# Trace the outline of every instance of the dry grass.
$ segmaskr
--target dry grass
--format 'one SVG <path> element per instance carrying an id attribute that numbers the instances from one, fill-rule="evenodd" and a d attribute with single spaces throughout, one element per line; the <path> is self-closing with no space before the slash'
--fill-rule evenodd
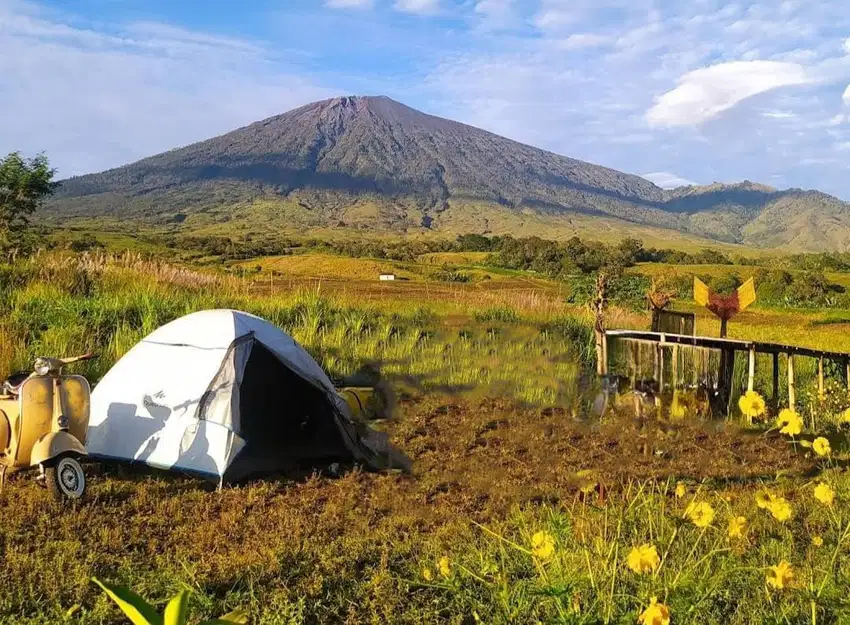
<path id="1" fill-rule="evenodd" d="M 297 277 L 272 287 L 146 264 L 141 258 L 88 258 L 82 261 L 44 259 L 0 275 L 5 335 L 0 335 L 0 368 L 25 366 L 34 354 L 98 350 L 102 354 L 85 372 L 94 380 L 146 333 L 172 318 L 200 308 L 231 306 L 260 314 L 294 334 L 332 374 L 347 375 L 366 365 L 378 370 L 392 401 L 391 419 L 378 425 L 413 462 L 413 475 L 346 473 L 337 480 L 317 474 L 279 476 L 213 492 L 200 481 L 164 474 L 92 466 L 89 501 L 59 512 L 49 506 L 46 493 L 22 474 L 0 496 L 0 624 L 121 624 L 125 621 L 88 580 L 91 575 L 130 585 L 147 597 L 163 600 L 185 585 L 193 590 L 193 614 L 211 616 L 239 606 L 248 608 L 255 623 L 634 623 L 653 595 L 670 607 L 674 624 L 841 623 L 850 618 L 850 520 L 845 511 L 850 485 L 843 468 L 848 459 L 845 430 L 806 431 L 803 439 L 827 433 L 834 448 L 828 461 L 770 428 L 742 432 L 733 423 L 641 420 L 621 415 L 592 420 L 586 312 L 563 306 L 554 284 L 505 279 L 495 286 L 398 283 L 384 286 L 365 281 L 323 280 L 321 286 Z M 808 341 L 835 341 L 836 325 L 816 325 L 811 318 L 756 310 L 729 328 L 772 336 L 798 324 Z M 655 544 L 663 561 L 652 574 L 633 574 L 625 563 L 632 546 Z M 794 515 L 782 523 L 757 506 L 755 495 L 766 489 L 788 499 Z M 780 559 L 789 561 L 797 577 L 782 591 L 766 586 L 765 575 Z M 683 518 L 692 500 L 710 504 L 717 515 L 704 529 Z M 647 316 L 612 310 L 609 326 L 645 327 Z M 745 540 L 728 538 L 727 522 L 740 514 L 751 522 Z M 824 481 L 836 491 L 837 502 L 828 508 L 813 498 L 814 485 Z M 552 541 L 550 555 L 533 550 L 533 535 Z M 685 482 L 686 497 L 673 494 L 678 480 Z"/>

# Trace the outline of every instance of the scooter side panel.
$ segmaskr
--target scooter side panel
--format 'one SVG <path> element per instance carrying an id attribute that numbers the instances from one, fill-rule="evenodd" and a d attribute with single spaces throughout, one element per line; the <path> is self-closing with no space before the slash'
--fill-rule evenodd
<path id="1" fill-rule="evenodd" d="M 33 447 L 40 437 L 51 430 L 53 414 L 53 381 L 48 377 L 33 377 L 26 380 L 22 385 L 19 393 L 20 411 L 20 434 L 18 447 L 15 460 L 15 464 L 19 466 L 30 466 Z"/>
<path id="2" fill-rule="evenodd" d="M 90 413 L 90 387 L 85 377 L 77 375 L 62 376 L 60 388 L 63 413 L 69 420 L 69 432 L 82 443 L 85 444 Z"/>

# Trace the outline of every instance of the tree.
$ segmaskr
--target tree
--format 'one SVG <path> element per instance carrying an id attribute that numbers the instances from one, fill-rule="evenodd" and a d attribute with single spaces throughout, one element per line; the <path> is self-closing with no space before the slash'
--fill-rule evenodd
<path id="1" fill-rule="evenodd" d="M 47 156 L 40 154 L 26 161 L 18 152 L 12 152 L 0 161 L 0 248 L 16 247 L 22 239 L 29 221 L 29 217 L 59 185 L 52 180 L 56 170 L 50 168 Z"/>

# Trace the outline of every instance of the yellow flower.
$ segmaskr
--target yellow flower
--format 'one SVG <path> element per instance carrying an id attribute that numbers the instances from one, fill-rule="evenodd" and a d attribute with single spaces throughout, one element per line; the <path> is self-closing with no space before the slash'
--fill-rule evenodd
<path id="1" fill-rule="evenodd" d="M 744 516 L 730 517 L 728 528 L 728 536 L 731 538 L 743 538 L 747 528 L 747 520 Z"/>
<path id="2" fill-rule="evenodd" d="M 821 547 L 822 546 L 824 542 L 822 537 L 818 535 L 816 535 L 812 537 L 812 544 L 817 547 Z"/>
<path id="3" fill-rule="evenodd" d="M 832 506 L 835 497 L 835 494 L 833 490 L 827 483 L 821 482 L 814 488 L 814 497 L 826 506 Z"/>
<path id="4" fill-rule="evenodd" d="M 776 566 L 770 567 L 770 572 L 767 574 L 766 579 L 767 583 L 777 589 L 783 589 L 791 584 L 794 576 L 790 565 L 787 561 L 783 560 Z"/>
<path id="5" fill-rule="evenodd" d="M 686 492 L 686 485 L 682 482 L 678 482 L 675 489 L 675 495 L 677 498 L 681 498 L 685 496 Z"/>
<path id="6" fill-rule="evenodd" d="M 739 398 L 738 404 L 742 414 L 747 417 L 752 418 L 757 418 L 762 416 L 765 412 L 766 406 L 765 401 L 756 391 L 748 391 Z"/>
<path id="7" fill-rule="evenodd" d="M 433 575 L 431 569 L 426 567 L 422 570 L 422 575 L 425 580 L 429 582 L 433 580 Z"/>
<path id="8" fill-rule="evenodd" d="M 542 560 L 548 560 L 554 555 L 555 547 L 555 542 L 553 537 L 548 533 L 544 531 L 537 531 L 532 537 L 531 542 L 532 552 L 534 556 Z"/>
<path id="9" fill-rule="evenodd" d="M 831 451 L 831 447 L 829 442 L 826 438 L 822 437 L 817 437 L 812 444 L 812 448 L 818 456 L 826 456 L 830 455 Z"/>
<path id="10" fill-rule="evenodd" d="M 847 408 L 841 415 L 841 421 L 845 423 L 850 423 L 850 408 Z"/>
<path id="11" fill-rule="evenodd" d="M 646 573 L 654 571 L 660 565 L 660 559 L 656 547 L 650 544 L 645 544 L 638 547 L 633 548 L 629 554 L 627 560 L 627 564 L 630 569 L 637 573 Z"/>
<path id="12" fill-rule="evenodd" d="M 440 558 L 438 565 L 438 569 L 440 573 L 444 578 L 448 578 L 451 574 L 451 570 L 450 561 L 446 555 Z"/>
<path id="13" fill-rule="evenodd" d="M 784 522 L 791 518 L 792 514 L 792 509 L 787 500 L 782 497 L 775 497 L 771 502 L 768 508 L 769 511 L 774 518 L 780 522 Z"/>
<path id="14" fill-rule="evenodd" d="M 642 625 L 669 625 L 670 621 L 670 612 L 668 607 L 662 603 L 658 603 L 656 597 L 652 597 L 648 606 L 638 618 L 638 623 Z"/>
<path id="15" fill-rule="evenodd" d="M 780 432 L 789 436 L 797 436 L 802 430 L 802 420 L 798 414 L 793 410 L 786 408 L 781 411 L 778 418 L 777 425 L 782 426 Z"/>
<path id="16" fill-rule="evenodd" d="M 767 509 L 771 504 L 774 498 L 772 494 L 768 492 L 761 492 L 756 495 L 756 502 L 759 508 L 763 509 Z"/>
<path id="17" fill-rule="evenodd" d="M 706 527 L 710 525 L 715 515 L 714 509 L 706 502 L 693 502 L 685 509 L 685 517 L 689 519 L 695 526 L 702 528 Z"/>

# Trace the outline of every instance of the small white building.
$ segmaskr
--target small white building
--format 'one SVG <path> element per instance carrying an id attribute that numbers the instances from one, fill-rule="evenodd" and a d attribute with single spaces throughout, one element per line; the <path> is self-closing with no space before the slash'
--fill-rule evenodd
<path id="1" fill-rule="evenodd" d="M 396 278 L 395 274 L 391 273 L 383 273 L 379 275 L 379 280 L 382 281 L 394 281 Z"/>

